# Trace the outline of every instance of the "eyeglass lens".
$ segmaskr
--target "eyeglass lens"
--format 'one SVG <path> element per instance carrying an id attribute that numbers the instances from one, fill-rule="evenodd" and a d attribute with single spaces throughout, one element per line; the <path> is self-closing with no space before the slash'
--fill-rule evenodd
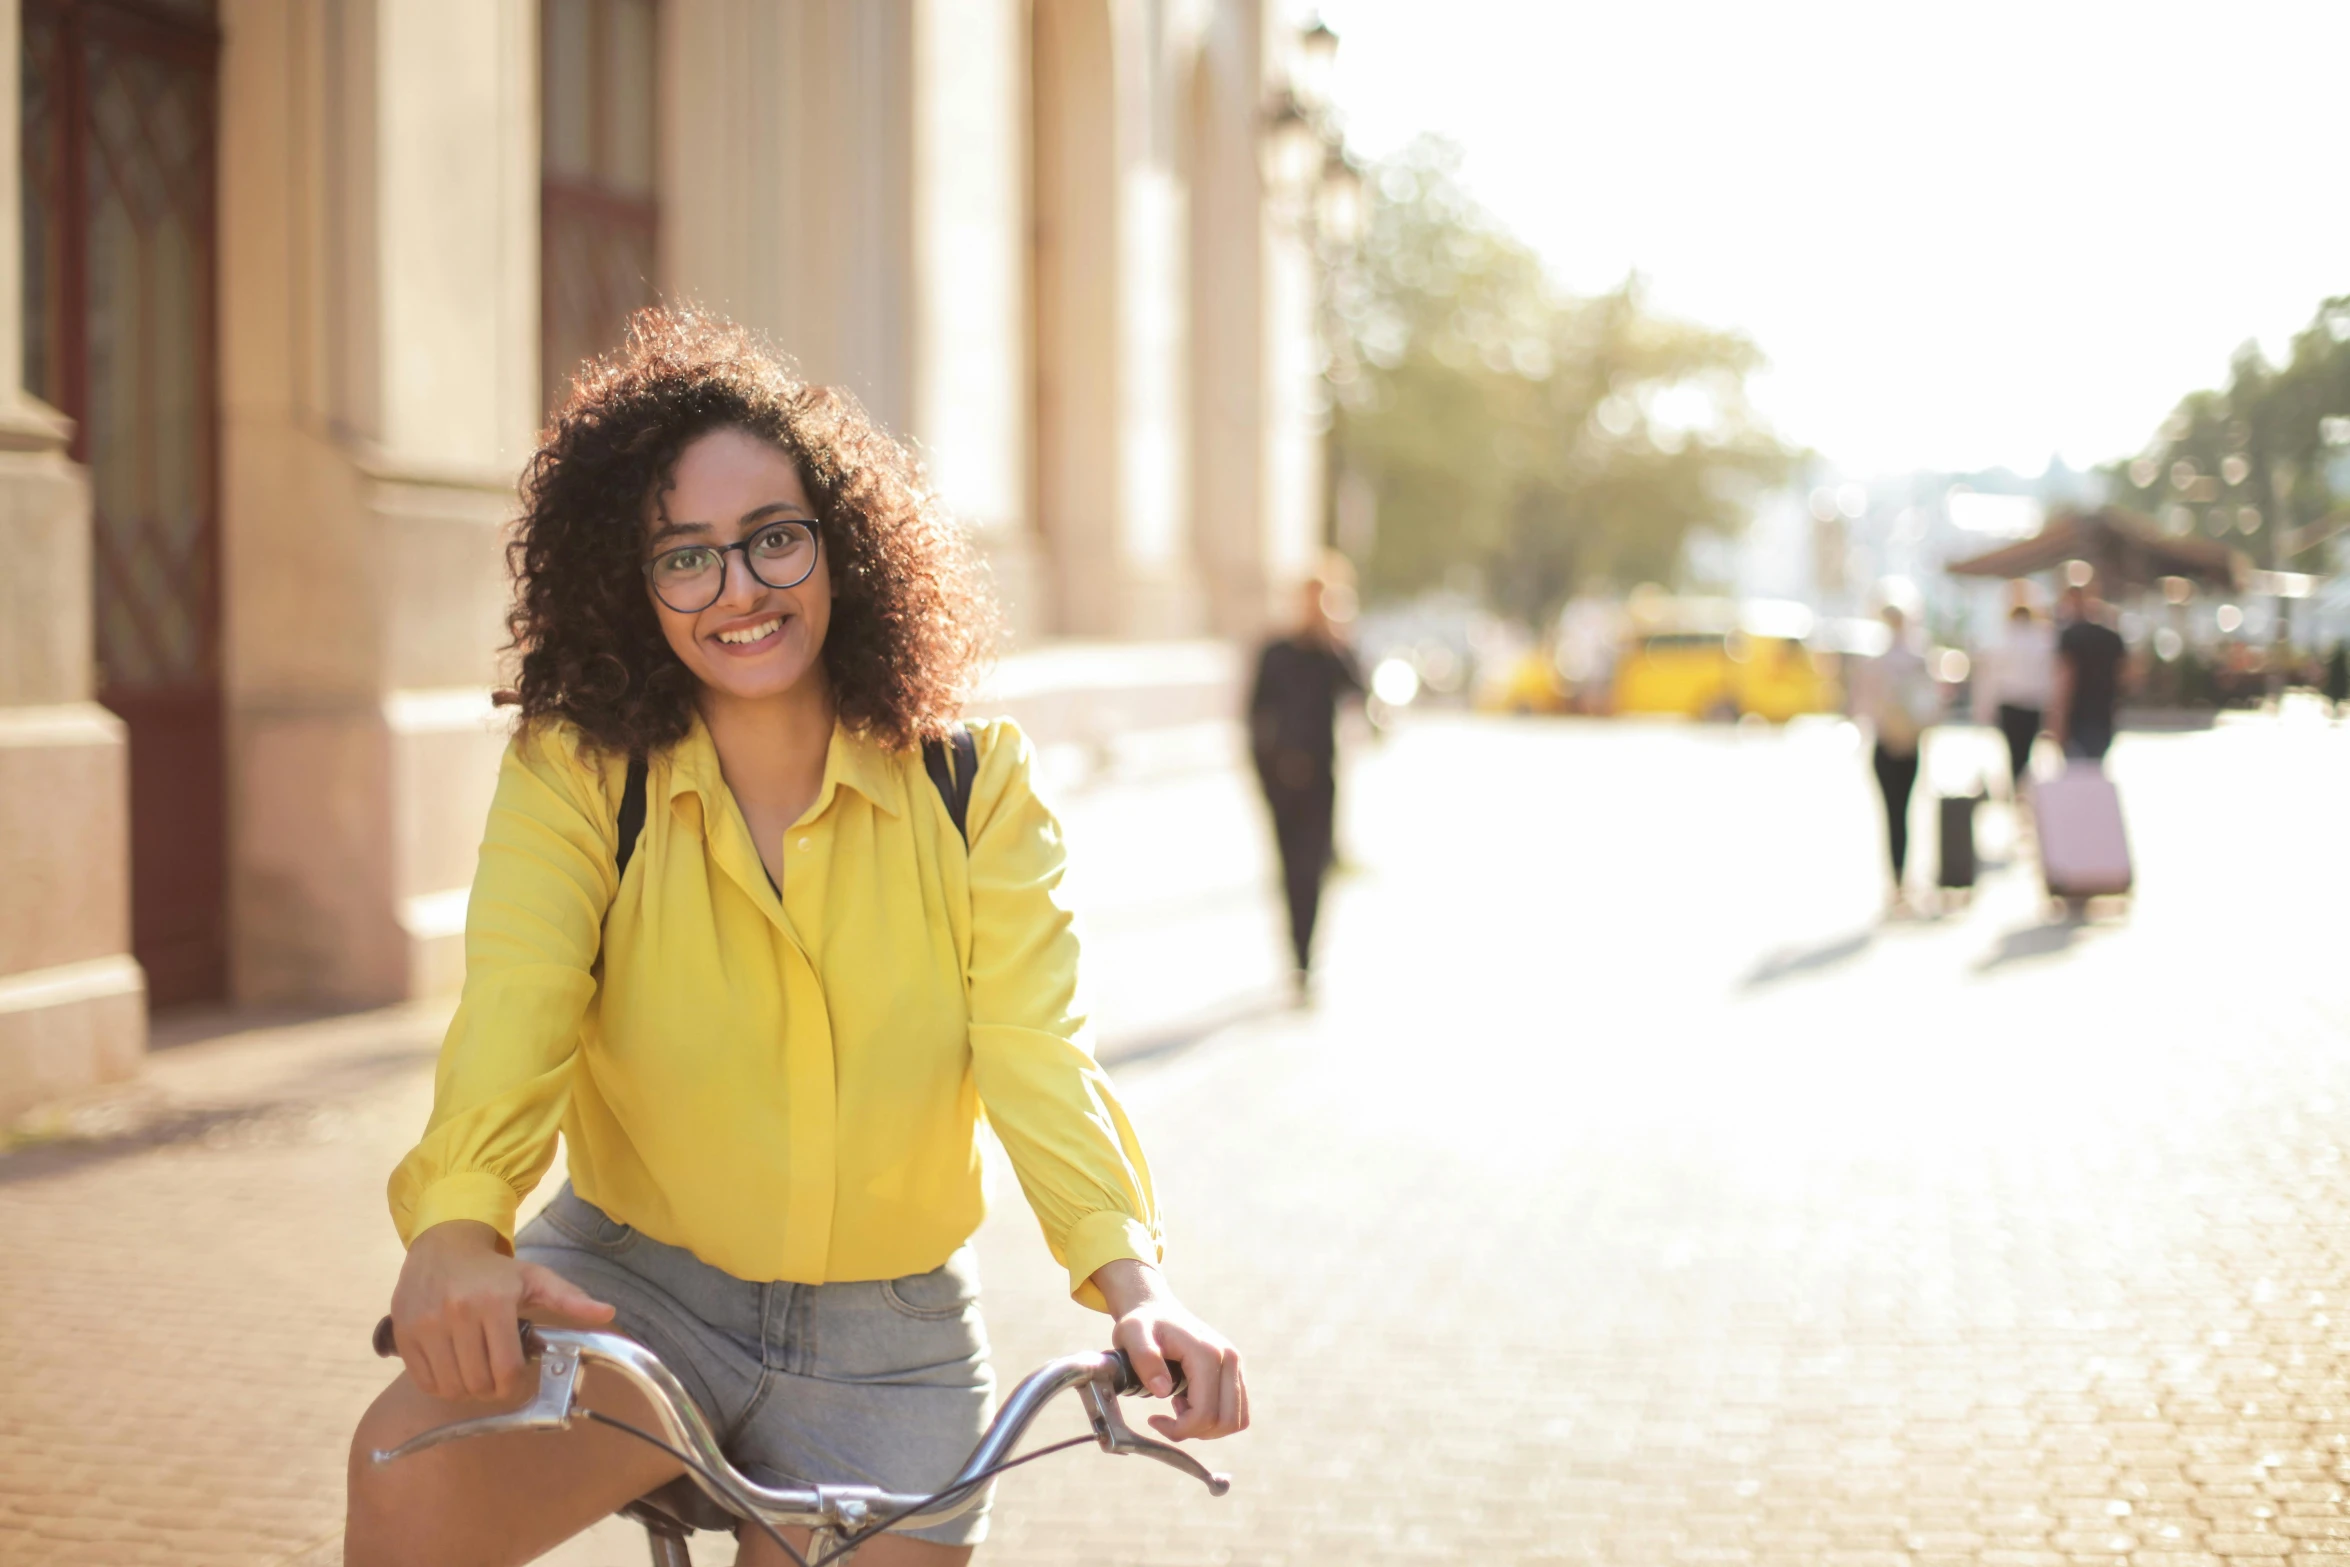
<path id="1" fill-rule="evenodd" d="M 748 539 L 728 546 L 691 545 L 657 554 L 650 567 L 652 586 L 664 604 L 678 613 L 696 613 L 716 602 L 724 591 L 727 554 L 740 550 L 755 580 L 777 590 L 795 587 L 814 571 L 818 549 L 814 527 L 802 522 L 777 522 L 761 529 Z"/>

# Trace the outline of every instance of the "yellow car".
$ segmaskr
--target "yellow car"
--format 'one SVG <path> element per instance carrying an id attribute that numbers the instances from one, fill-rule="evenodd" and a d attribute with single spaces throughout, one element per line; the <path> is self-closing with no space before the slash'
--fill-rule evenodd
<path id="1" fill-rule="evenodd" d="M 1664 714 L 1726 720 L 1752 714 L 1780 723 L 1799 714 L 1834 711 L 1841 704 L 1837 681 L 1807 644 L 1814 617 L 1801 605 L 1764 601 L 1739 605 L 1722 600 L 1687 599 L 1639 604 L 1614 676 L 1614 709 L 1621 714 Z"/>
<path id="2" fill-rule="evenodd" d="M 1564 684 L 1552 659 L 1539 650 L 1529 650 L 1509 660 L 1496 677 L 1480 683 L 1474 694 L 1473 705 L 1477 711 L 1523 715 L 1564 713 L 1568 708 Z"/>

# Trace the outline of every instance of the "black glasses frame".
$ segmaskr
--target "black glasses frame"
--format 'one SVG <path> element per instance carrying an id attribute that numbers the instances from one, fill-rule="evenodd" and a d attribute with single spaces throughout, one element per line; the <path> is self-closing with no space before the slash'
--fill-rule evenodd
<path id="1" fill-rule="evenodd" d="M 713 605 L 725 594 L 728 571 L 726 554 L 741 551 L 746 569 L 754 581 L 778 591 L 794 588 L 811 576 L 821 556 L 821 529 L 816 523 L 799 519 L 784 519 L 762 525 L 747 537 L 725 545 L 703 544 L 682 545 L 655 554 L 642 565 L 649 586 L 661 603 L 678 614 L 697 614 Z M 656 573 L 662 561 L 690 550 L 713 550 L 720 556 L 716 585 L 706 601 L 688 606 L 673 601 L 662 593 Z M 761 574 L 750 551 L 752 545 L 775 529 L 785 527 L 805 529 L 812 545 L 806 569 L 788 581 L 776 581 Z"/>

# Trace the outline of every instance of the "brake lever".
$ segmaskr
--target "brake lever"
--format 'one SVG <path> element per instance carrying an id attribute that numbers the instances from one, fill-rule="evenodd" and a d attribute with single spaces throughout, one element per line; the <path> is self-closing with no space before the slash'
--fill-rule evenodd
<path id="1" fill-rule="evenodd" d="M 1210 1471 L 1188 1454 L 1171 1445 L 1136 1433 L 1123 1422 L 1116 1391 L 1099 1379 L 1081 1385 L 1080 1396 L 1099 1446 L 1108 1453 L 1124 1456 L 1143 1456 L 1156 1460 L 1200 1481 L 1213 1496 L 1221 1497 L 1229 1491 L 1231 1482 L 1227 1475 Z"/>
<path id="2" fill-rule="evenodd" d="M 371 1460 L 380 1466 L 452 1440 L 503 1431 L 565 1430 L 573 1424 L 576 1388 L 581 1367 L 576 1351 L 567 1346 L 549 1346 L 538 1356 L 539 1382 L 533 1398 L 520 1408 L 504 1413 L 460 1421 L 426 1430 L 392 1449 L 373 1450 Z"/>

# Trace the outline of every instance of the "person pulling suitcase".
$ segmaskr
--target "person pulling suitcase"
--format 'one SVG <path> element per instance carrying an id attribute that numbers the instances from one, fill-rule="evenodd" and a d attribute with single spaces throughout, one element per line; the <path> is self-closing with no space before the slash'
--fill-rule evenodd
<path id="1" fill-rule="evenodd" d="M 2064 625 L 2058 640 L 2058 674 L 2051 726 L 2069 761 L 2063 775 L 2036 786 L 2032 799 L 2046 891 L 2078 917 L 2092 897 L 2126 895 L 2134 888 L 2134 871 L 2118 791 L 2102 765 L 2113 739 L 2126 662 L 2126 645 L 2108 623 L 2111 614 L 2095 592 L 2093 579 L 2068 587 L 2062 598 Z"/>
<path id="2" fill-rule="evenodd" d="M 2063 625 L 2058 637 L 2056 688 L 2050 726 L 2068 758 L 2102 762 L 2114 738 L 2127 649 L 2120 635 L 2107 623 L 2111 613 L 2093 590 L 2093 580 L 2067 587 L 2061 599 Z"/>

